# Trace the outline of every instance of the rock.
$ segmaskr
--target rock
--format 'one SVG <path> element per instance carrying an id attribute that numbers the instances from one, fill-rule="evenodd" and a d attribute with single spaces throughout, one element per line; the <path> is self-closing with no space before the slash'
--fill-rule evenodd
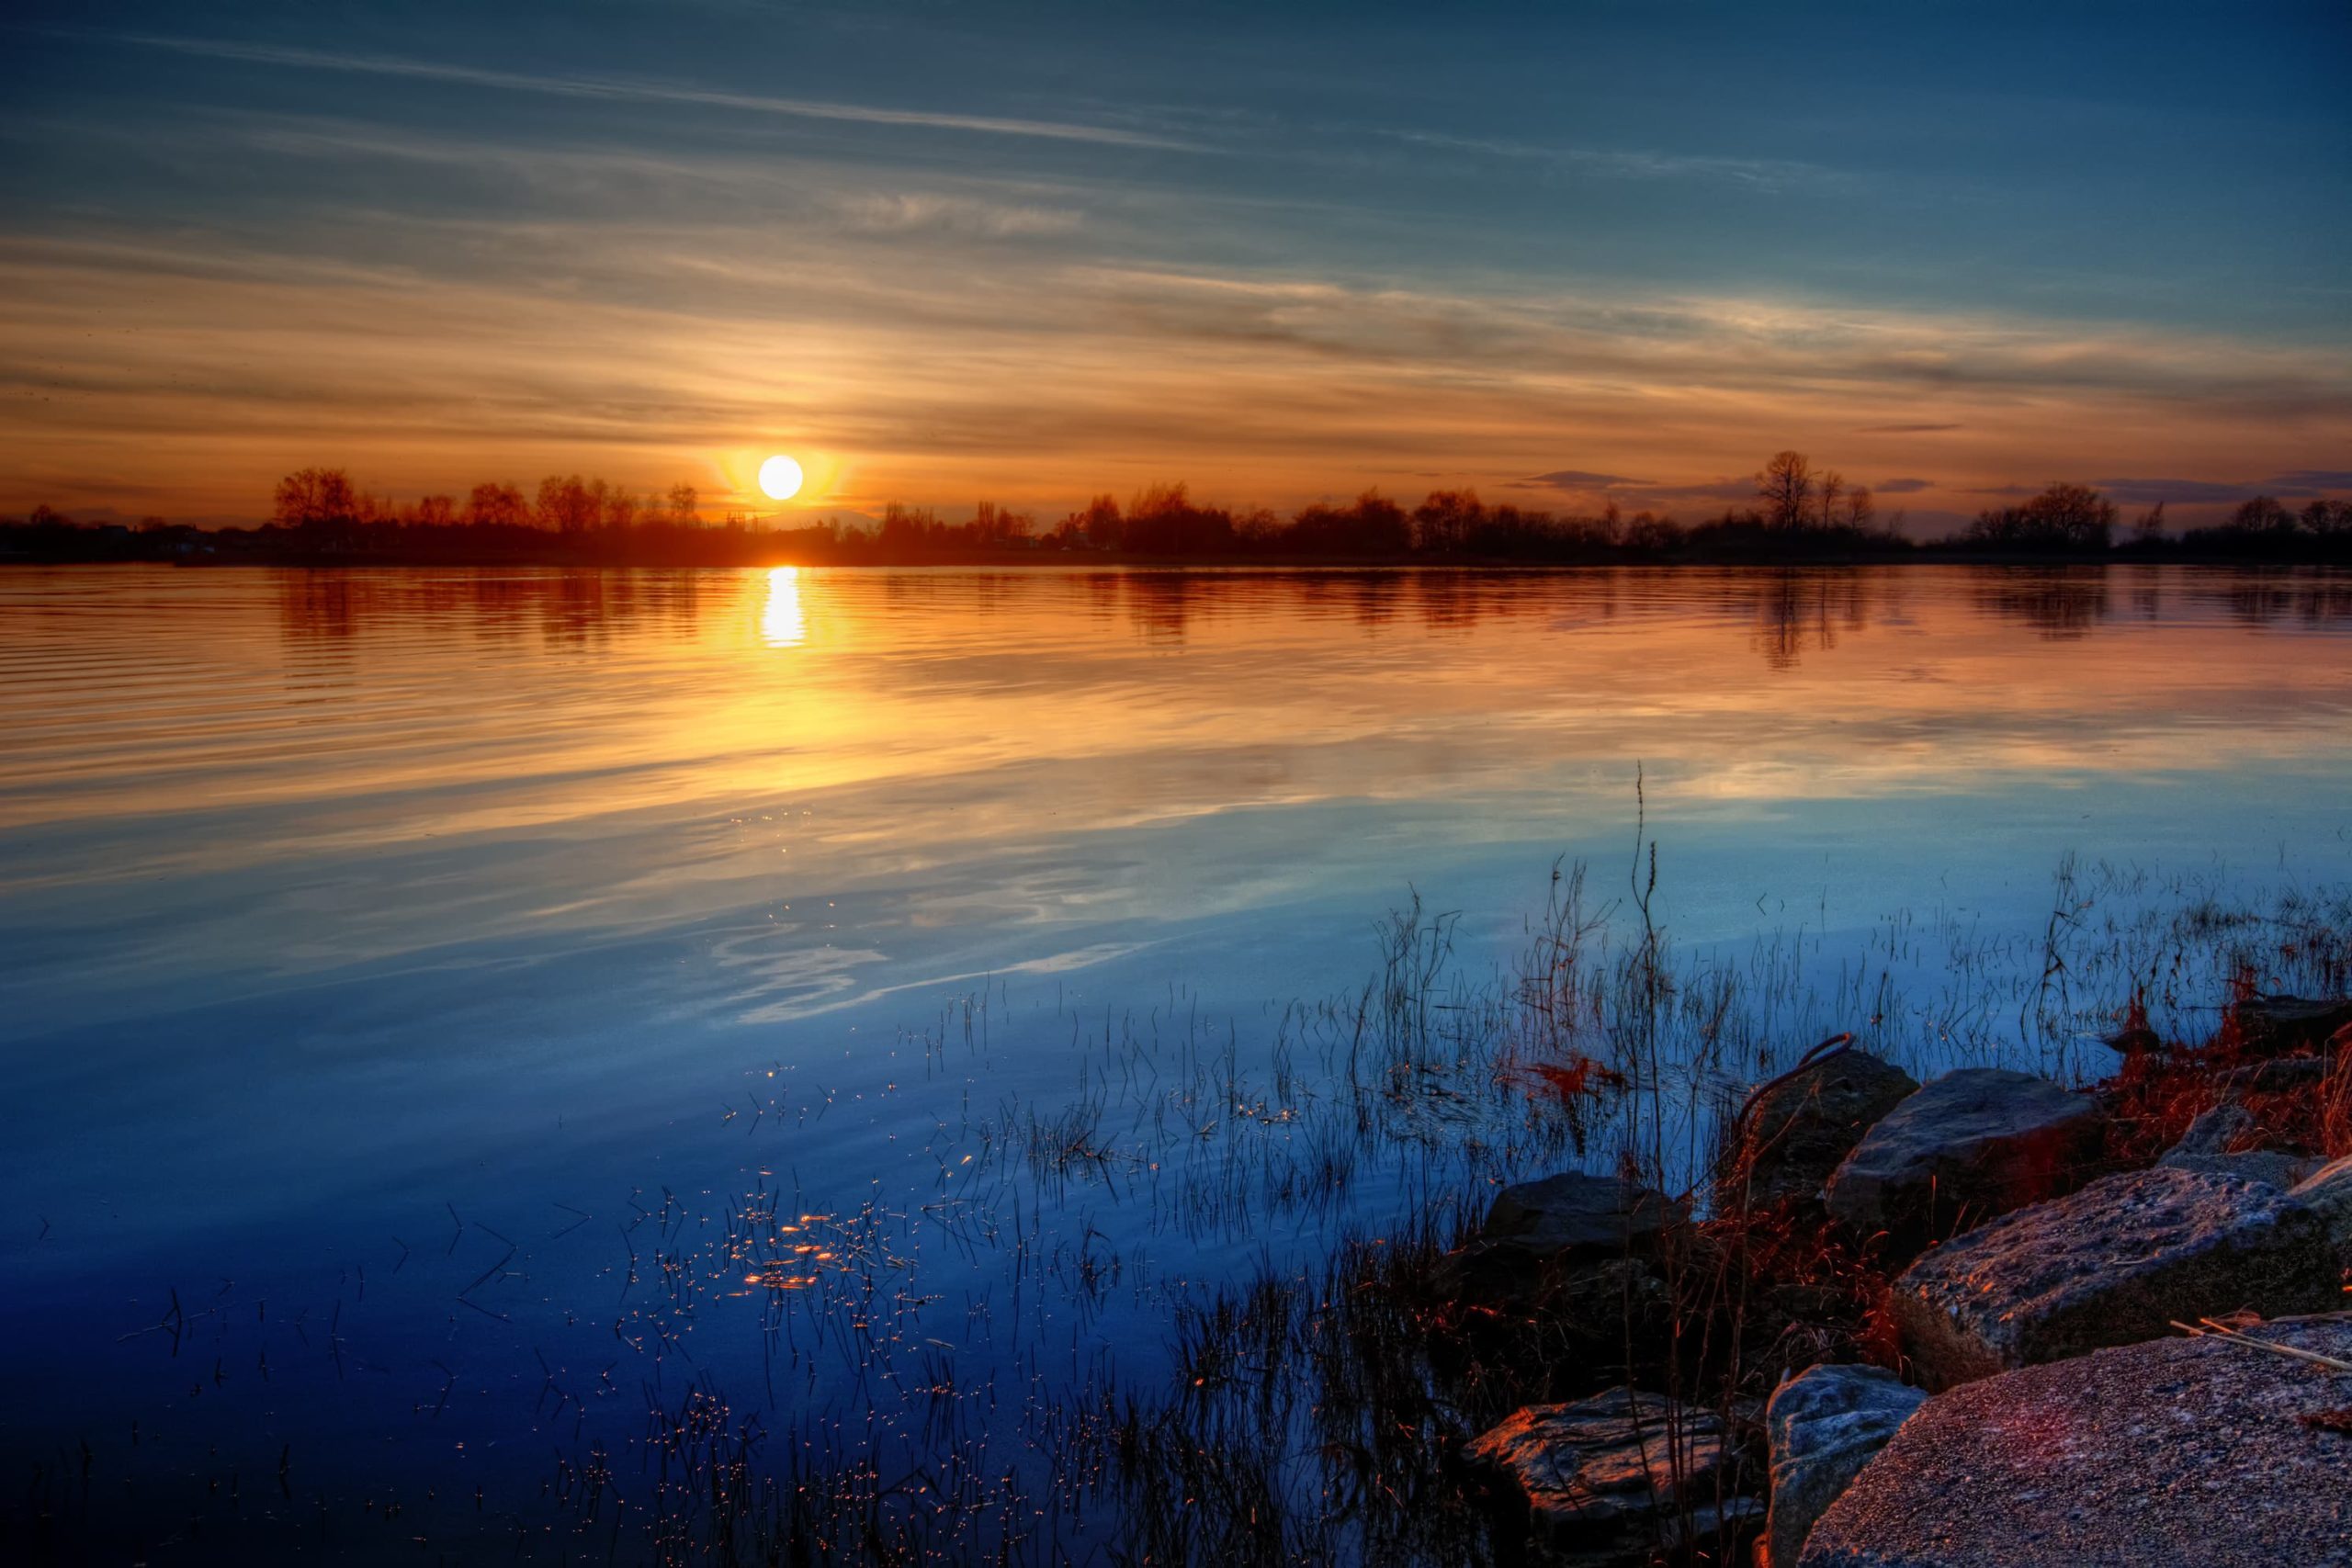
<path id="1" fill-rule="evenodd" d="M 2352 999 L 2318 1000 L 2281 996 L 2263 996 L 2233 1004 L 2226 1017 L 2225 1032 L 2243 1050 L 2255 1055 L 2278 1055 L 2324 1044 L 2334 1033 L 2352 1026 Z"/>
<path id="2" fill-rule="evenodd" d="M 1622 1253 L 1651 1243 L 1679 1214 L 1674 1204 L 1662 1195 L 1620 1178 L 1570 1171 L 1542 1179 L 1506 1187 L 1495 1197 L 1481 1230 L 1481 1239 L 1546 1258 L 1576 1253 Z"/>
<path id="3" fill-rule="evenodd" d="M 1743 1195 L 1749 1205 L 1761 1206 L 1785 1200 L 1814 1200 L 1839 1164 L 1875 1123 L 1919 1088 L 1916 1081 L 1898 1068 L 1860 1051 L 1846 1049 L 1815 1061 L 1765 1086 L 1747 1105 L 1737 1138 L 1717 1175 L 1716 1209 L 1720 1213 L 1737 1209 Z"/>
<path id="4" fill-rule="evenodd" d="M 2316 1157 L 2271 1149 L 2248 1149 L 2233 1153 L 2228 1146 L 2256 1133 L 2256 1121 L 2242 1106 L 2231 1101 L 2208 1110 L 2197 1117 L 2174 1147 L 2157 1161 L 2158 1168 L 2237 1176 L 2264 1182 L 2285 1190 L 2311 1174 L 2320 1162 Z"/>
<path id="5" fill-rule="evenodd" d="M 2312 1174 L 2318 1160 L 2280 1150 L 2259 1149 L 2227 1155 L 2168 1154 L 2158 1161 L 2158 1168 L 2237 1177 L 2286 1190 Z"/>
<path id="6" fill-rule="evenodd" d="M 2164 1337 L 2170 1324 L 2248 1308 L 2267 1314 L 2324 1309 L 2340 1300 L 2332 1248 L 2319 1213 L 2269 1184 L 2212 1173 L 2156 1168 L 2104 1178 L 2071 1196 L 2018 1211 L 1929 1252 L 1896 1280 L 1891 1303 L 1896 1325 L 1923 1383 L 1939 1390 L 2016 1368 L 2084 1354 L 2091 1349 Z"/>
<path id="7" fill-rule="evenodd" d="M 1877 1123 L 1836 1171 L 1825 1198 L 1832 1216 L 1859 1232 L 1886 1232 L 1894 1249 L 1906 1251 L 1970 1224 L 2062 1193 L 2078 1185 L 2098 1154 L 2104 1117 L 2096 1101 L 2027 1074 L 1979 1068 L 1953 1071 L 1920 1089 Z"/>
<path id="8" fill-rule="evenodd" d="M 1686 1508 L 1697 1535 L 1709 1535 L 1761 1513 L 1760 1501 L 1728 1491 L 1734 1456 L 1718 1417 L 1712 1412 L 1679 1406 L 1660 1395 L 1618 1390 L 1570 1404 L 1526 1406 L 1464 1447 L 1463 1460 L 1473 1468 L 1502 1479 L 1529 1509 L 1532 1532 L 1552 1554 L 1580 1568 L 1649 1563 L 1661 1543 L 1678 1541 Z"/>
<path id="9" fill-rule="evenodd" d="M 1440 1260 L 1440 1288 L 1479 1303 L 1513 1300 L 1529 1294 L 1569 1271 L 1569 1266 L 1645 1255 L 1654 1251 L 1663 1230 L 1684 1217 L 1680 1207 L 1659 1193 L 1619 1179 L 1573 1171 L 1505 1188 L 1496 1196 L 1477 1238 Z"/>
<path id="10" fill-rule="evenodd" d="M 2346 1156 L 2327 1165 L 2292 1188 L 2290 1196 L 2318 1213 L 2338 1254 L 2352 1259 L 2352 1156 Z"/>
<path id="11" fill-rule="evenodd" d="M 1767 1537 L 1771 1564 L 1795 1564 L 1813 1524 L 1928 1396 L 1884 1370 L 1868 1365 L 1815 1365 L 1773 1393 L 1765 1418 L 1770 1450 L 1770 1506 Z"/>
<path id="12" fill-rule="evenodd" d="M 2279 1568 L 2352 1564 L 2352 1438 L 2304 1420 L 2347 1403 L 2348 1383 L 2291 1359 L 2210 1338 L 2171 1337 L 1982 1380 L 1930 1401 L 1902 1427 L 1817 1523 L 1794 1568 Z M 2250 1331 L 2259 1337 L 2352 1359 L 2352 1315 L 2267 1323 Z"/>
<path id="13" fill-rule="evenodd" d="M 2254 1119 L 2240 1103 L 2226 1102 L 2210 1108 L 2196 1117 L 2166 1156 L 2213 1156 L 2228 1153 L 2230 1145 L 2255 1130 Z"/>

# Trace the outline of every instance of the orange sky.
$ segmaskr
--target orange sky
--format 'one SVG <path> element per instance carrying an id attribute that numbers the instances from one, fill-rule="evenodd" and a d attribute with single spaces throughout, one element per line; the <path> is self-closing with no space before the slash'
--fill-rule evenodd
<path id="1" fill-rule="evenodd" d="M 1944 152 L 1968 78 L 1844 94 L 1819 124 L 1742 108 L 1746 73 L 1560 99 L 1489 99 L 1522 52 L 1653 49 L 1597 22 L 1577 39 L 1351 35 L 1396 107 L 1389 120 L 1350 119 L 1323 35 L 1267 19 L 1260 67 L 1188 75 L 1124 34 L 1100 46 L 1104 81 L 1073 95 L 1033 38 L 843 31 L 827 58 L 803 35 L 755 82 L 734 63 L 770 38 L 583 32 L 519 65 L 480 29 L 429 28 L 379 49 L 138 32 L 27 35 L 32 95 L 2 139 L 20 155 L 0 258 L 0 513 L 44 502 L 84 514 L 251 521 L 288 469 L 335 464 L 392 500 L 573 471 L 774 514 L 752 486 L 760 456 L 789 451 L 811 469 L 802 513 L 998 502 L 1054 518 L 1091 493 L 1183 479 L 1204 499 L 1283 508 L 1374 485 L 1409 501 L 1440 485 L 1560 509 L 1719 510 L 1773 450 L 1794 446 L 1931 530 L 2059 478 L 2103 484 L 2131 513 L 2165 498 L 2179 521 L 2265 489 L 2290 497 L 2352 489 L 2352 371 L 2340 299 L 2309 272 L 2335 220 L 2316 217 L 2343 175 L 2278 152 L 2277 129 L 2158 100 L 2127 49 L 2073 97 L 2026 95 Z M 2162 244 L 2094 217 L 2156 175 L 2185 200 L 2245 189 L 2271 204 L 2253 229 L 2166 215 Z M 1453 86 L 1414 96 L 1403 65 L 1453 53 Z"/>

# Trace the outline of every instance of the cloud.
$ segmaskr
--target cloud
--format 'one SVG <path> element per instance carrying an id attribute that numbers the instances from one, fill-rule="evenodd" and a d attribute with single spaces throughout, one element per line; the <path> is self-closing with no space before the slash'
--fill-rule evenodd
<path id="1" fill-rule="evenodd" d="M 1988 473 L 1938 452 L 1939 488 L 1999 485 L 2007 473 L 2132 472 L 2132 457 L 2221 445 L 2257 471 L 2286 473 L 2335 448 L 2352 386 L 2344 360 L 2190 335 L 1677 294 L 1430 287 L 1402 276 L 1355 280 L 1178 260 L 1154 228 L 1078 222 L 1054 248 L 932 242 L 1069 205 L 1016 186 L 958 185 L 867 208 L 813 169 L 800 208 L 718 200 L 623 218 L 567 209 L 563 190 L 482 213 L 408 212 L 395 224 L 323 199 L 243 231 L 187 227 L 163 238 L 94 224 L 0 239 L 0 506 L 107 504 L 187 515 L 253 514 L 277 475 L 308 462 L 346 463 L 365 483 L 402 495 L 576 468 L 645 490 L 686 479 L 722 506 L 736 486 L 726 454 L 762 446 L 828 454 L 842 476 L 818 503 L 871 512 L 888 499 L 953 507 L 979 495 L 1047 513 L 1091 492 L 1183 477 L 1209 499 L 1282 505 L 1442 470 L 1456 483 L 1609 491 L 1644 506 L 1750 504 L 1754 465 L 1787 445 L 1836 463 L 1835 433 L 1904 394 L 1896 364 L 1926 354 L 1972 361 L 1974 385 L 1952 394 L 2001 466 Z M 2304 389 L 2300 410 L 2256 419 L 2181 394 L 2256 383 Z M 1612 460 L 1609 470 L 1546 468 L 1566 441 Z M 186 502 L 151 507 L 129 487 L 167 484 Z M 2051 359 L 2074 366 L 2070 382 L 2041 379 Z"/>
<path id="2" fill-rule="evenodd" d="M 544 75 L 458 65 L 391 55 L 356 54 L 175 36 L 119 33 L 103 35 L 116 41 L 202 57 L 288 68 L 368 74 L 585 99 L 718 108 L 762 115 L 1168 150 L 1206 151 L 1196 143 L 1145 132 L 1082 123 L 885 107 L 804 98 L 738 93 L 618 76 Z"/>
<path id="3" fill-rule="evenodd" d="M 1516 488 L 1547 488 L 1571 492 L 1588 492 L 1619 488 L 1646 486 L 1650 481 L 1616 475 L 1575 469 L 1561 469 L 1529 477 L 1514 482 Z"/>
<path id="4" fill-rule="evenodd" d="M 1951 423 L 1889 423 L 1860 427 L 1858 434 L 1926 434 L 1955 431 L 1963 428 L 1962 424 Z"/>
<path id="5" fill-rule="evenodd" d="M 2263 481 L 2259 489 L 2269 493 L 2304 495 L 2352 489 L 2352 470 L 2332 469 L 2301 469 L 2274 476 Z"/>
<path id="6" fill-rule="evenodd" d="M 2251 487 L 2242 482 L 2217 482 L 2169 478 L 2148 479 L 2111 478 L 2092 480 L 2093 487 L 2108 493 L 2113 499 L 2129 503 L 2150 504 L 2161 502 L 2192 504 L 2240 501 L 2253 492 Z"/>
<path id="7" fill-rule="evenodd" d="M 1882 481 L 1874 488 L 1882 494 L 1903 494 L 1915 493 L 1935 488 L 1935 481 L 1918 478 L 1899 478 Z"/>
<path id="8" fill-rule="evenodd" d="M 1736 184 L 1761 190 L 1777 190 L 1799 184 L 1818 184 L 1842 180 L 1845 176 L 1826 166 L 1793 161 L 1664 152 L 1656 151 L 1561 146 L 1435 132 L 1380 130 L 1375 133 L 1419 146 L 1550 164 L 1564 170 L 1611 178 L 1646 180 L 1702 179 Z"/>

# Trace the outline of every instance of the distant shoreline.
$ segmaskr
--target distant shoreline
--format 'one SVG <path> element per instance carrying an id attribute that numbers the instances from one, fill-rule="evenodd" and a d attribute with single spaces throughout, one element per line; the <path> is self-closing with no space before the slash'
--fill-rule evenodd
<path id="1" fill-rule="evenodd" d="M 1290 555 L 1157 555 L 1035 549 L 827 553 L 746 551 L 723 557 L 579 551 L 428 553 L 237 550 L 210 554 L 164 554 L 130 550 L 51 555 L 0 552 L 0 567 L 158 565 L 197 569 L 245 568 L 355 570 L 435 569 L 664 570 L 831 570 L 1012 569 L 1081 572 L 1133 570 L 1183 571 L 1478 572 L 1532 574 L 1627 569 L 1688 569 L 1770 572 L 1878 567 L 2081 568 L 2172 566 L 2246 569 L 2346 570 L 2352 558 L 2135 549 L 2098 553 L 2001 552 L 1923 548 L 1901 552 L 1807 555 L 1766 559 L 1751 556 L 1600 557 L 1578 559 L 1471 557 Z"/>

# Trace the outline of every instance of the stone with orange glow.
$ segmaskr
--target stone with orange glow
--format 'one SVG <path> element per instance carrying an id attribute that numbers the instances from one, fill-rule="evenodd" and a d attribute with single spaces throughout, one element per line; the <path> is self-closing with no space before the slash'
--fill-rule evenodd
<path id="1" fill-rule="evenodd" d="M 1944 1389 L 2024 1365 L 2058 1360 L 2101 1348 L 2161 1337 L 2174 1323 L 2250 1309 L 2266 1315 L 2324 1310 L 2340 1297 L 2332 1246 L 2320 1214 L 2274 1186 L 2239 1175 L 2161 1168 L 2109 1177 L 2064 1198 L 2013 1213 L 1928 1253 L 1895 1281 L 1891 1310 L 1920 1382 Z"/>
<path id="2" fill-rule="evenodd" d="M 1717 1413 L 1650 1393 L 1618 1389 L 1574 1403 L 1524 1407 L 1464 1446 L 1462 1457 L 1473 1471 L 1493 1476 L 1527 1511 L 1531 1532 L 1550 1561 L 1582 1568 L 1630 1568 L 1653 1561 L 1662 1539 L 1694 1546 L 1764 1512 L 1762 1501 L 1737 1492 L 1738 1454 Z"/>
<path id="3" fill-rule="evenodd" d="M 2352 1380 L 2268 1349 L 2178 1335 L 1982 1380 L 1932 1399 L 1912 1416 L 1815 1524 L 1793 1568 L 2347 1568 L 2352 1552 Z M 2270 1343 L 2340 1359 L 2352 1359 L 2352 1314 L 2255 1324 L 2244 1332 Z"/>

